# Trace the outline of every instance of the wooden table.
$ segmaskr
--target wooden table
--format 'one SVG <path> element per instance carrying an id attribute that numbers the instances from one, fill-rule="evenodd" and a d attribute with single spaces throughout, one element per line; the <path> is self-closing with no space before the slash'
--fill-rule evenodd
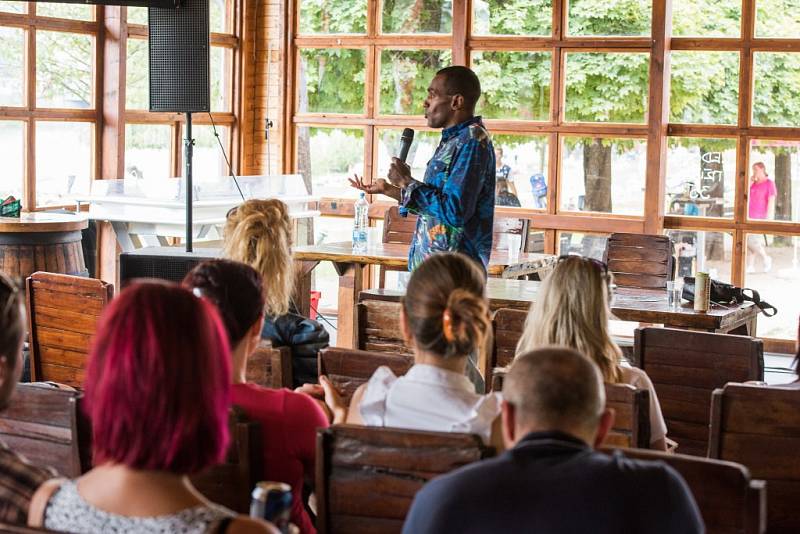
<path id="1" fill-rule="evenodd" d="M 629 321 L 662 324 L 666 327 L 679 328 L 755 336 L 758 308 L 750 302 L 730 307 L 715 305 L 706 313 L 693 311 L 691 303 L 685 301 L 681 308 L 674 310 L 668 306 L 666 291 L 623 288 L 616 288 L 611 309 L 615 319 Z M 507 308 L 528 310 L 531 303 L 535 301 L 540 282 L 524 280 L 510 280 L 489 278 L 487 285 L 487 292 L 492 310 Z M 362 292 L 365 297 L 383 300 L 397 301 L 405 293 L 396 290 L 373 289 Z"/>
<path id="2" fill-rule="evenodd" d="M 88 226 L 87 218 L 79 215 L 41 212 L 22 213 L 20 218 L 0 217 L 0 268 L 8 275 L 20 281 L 37 271 L 44 271 L 84 276 L 89 275 L 85 265 L 81 243 L 81 231 Z"/>
<path id="3" fill-rule="evenodd" d="M 369 281 L 365 273 L 367 266 L 380 266 L 407 267 L 409 246 L 404 244 L 385 244 L 376 239 L 369 242 L 365 253 L 357 253 L 353 251 L 351 241 L 297 247 L 293 249 L 297 282 L 295 302 L 301 314 L 308 317 L 310 309 L 311 272 L 322 261 L 331 261 L 339 277 L 338 306 L 339 312 L 337 338 L 337 346 L 351 348 L 355 346 L 356 333 L 355 310 L 359 293 L 368 287 Z M 505 251 L 492 252 L 488 271 L 490 276 L 518 276 L 550 268 L 556 262 L 557 256 L 534 253 L 510 254 Z"/>

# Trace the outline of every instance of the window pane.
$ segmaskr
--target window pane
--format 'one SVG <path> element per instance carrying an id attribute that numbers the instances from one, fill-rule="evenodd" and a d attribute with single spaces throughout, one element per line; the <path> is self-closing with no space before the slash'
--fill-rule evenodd
<path id="1" fill-rule="evenodd" d="M 4 199 L 11 195 L 22 200 L 25 153 L 25 123 L 21 121 L 0 121 L 0 159 L 3 163 L 3 171 L 0 175 L 0 197 Z"/>
<path id="2" fill-rule="evenodd" d="M 649 53 L 594 53 L 568 53 L 566 63 L 566 120 L 572 122 L 586 121 L 592 122 L 645 123 L 648 93 L 648 81 Z"/>
<path id="3" fill-rule="evenodd" d="M 737 124 L 739 83 L 739 54 L 735 52 L 703 52 L 682 51 L 671 53 L 671 79 L 670 122 L 709 124 Z"/>
<path id="4" fill-rule="evenodd" d="M 584 211 L 632 215 L 643 215 L 646 157 L 646 142 L 638 139 L 618 139 L 583 137 L 566 137 L 563 144 L 561 196 L 561 210 L 572 211 Z"/>
<path id="5" fill-rule="evenodd" d="M 88 195 L 93 165 L 94 127 L 93 123 L 80 123 L 36 121 L 36 204 L 39 206 L 71 204 L 75 197 Z"/>
<path id="6" fill-rule="evenodd" d="M 800 141 L 754 140 L 751 146 L 749 159 L 751 166 L 749 170 L 749 195 L 748 218 L 753 219 L 771 219 L 782 221 L 800 222 Z M 754 176 L 761 166 L 757 163 L 762 163 L 768 183 L 759 171 L 758 183 L 754 180 Z M 770 200 L 774 203 L 774 208 L 770 210 Z"/>
<path id="7" fill-rule="evenodd" d="M 427 89 L 436 72 L 451 63 L 451 50 L 400 50 L 384 49 L 381 54 L 380 114 L 409 115 L 422 115 L 424 111 L 422 105 L 427 93 Z"/>
<path id="8" fill-rule="evenodd" d="M 27 13 L 28 11 L 29 2 L 21 1 L 0 1 L 0 12 L 21 13 Z"/>
<path id="9" fill-rule="evenodd" d="M 322 294 L 316 311 L 329 310 L 337 314 L 338 302 L 338 291 L 339 277 L 332 262 L 321 262 L 314 270 L 312 280 L 314 289 Z M 315 220 L 314 229 L 314 242 L 321 244 L 349 241 L 352 239 L 353 219 L 349 217 L 320 217 Z M 337 332 L 331 331 L 331 346 L 335 346 L 334 336 Z"/>
<path id="10" fill-rule="evenodd" d="M 171 160 L 172 126 L 166 125 L 125 124 L 125 177 L 140 178 L 165 178 L 171 176 Z"/>
<path id="11" fill-rule="evenodd" d="M 503 0 L 474 0 L 473 5 L 473 35 L 522 35 L 545 36 L 551 35 L 552 21 L 552 0 L 530 0 L 510 3 Z"/>
<path id="12" fill-rule="evenodd" d="M 210 32 L 225 33 L 229 32 L 228 31 L 227 0 L 210 0 L 209 7 L 209 26 Z"/>
<path id="13" fill-rule="evenodd" d="M 665 213 L 669 215 L 680 215 L 710 217 L 733 217 L 736 162 L 736 143 L 735 139 L 670 137 L 667 157 L 666 200 Z"/>
<path id="14" fill-rule="evenodd" d="M 382 33 L 410 34 L 429 33 L 443 33 L 447 34 L 452 32 L 452 2 L 439 0 L 382 0 Z"/>
<path id="15" fill-rule="evenodd" d="M 740 37 L 741 0 L 716 0 L 712 2 L 705 0 L 674 0 L 672 4 L 673 12 L 672 20 L 674 36 Z"/>
<path id="16" fill-rule="evenodd" d="M 94 38 L 88 35 L 38 30 L 36 34 L 36 69 L 37 107 L 74 108 L 88 108 L 93 106 L 93 84 Z"/>
<path id="17" fill-rule="evenodd" d="M 800 38 L 800 13 L 798 4 L 796 0 L 757 0 L 756 5 L 756 25 L 755 29 L 756 37 L 777 38 L 791 38 L 795 39 Z"/>
<path id="18" fill-rule="evenodd" d="M 548 52 L 485 52 L 473 52 L 473 67 L 480 79 L 483 93 L 478 109 L 483 117 L 545 121 L 549 119 L 551 67 L 552 54 Z"/>
<path id="19" fill-rule="evenodd" d="M 141 24 L 148 25 L 148 9 L 144 7 L 127 7 L 127 20 L 129 24 Z"/>
<path id="20" fill-rule="evenodd" d="M 21 106 L 25 105 L 24 94 L 24 81 L 25 71 L 24 67 L 25 49 L 25 39 L 26 35 L 24 30 L 10 27 L 0 27 L 0 106 Z"/>
<path id="21" fill-rule="evenodd" d="M 786 53 L 754 52 L 754 59 L 755 64 L 754 77 L 753 123 L 757 125 L 788 126 L 796 126 L 800 121 L 800 93 L 797 88 L 800 78 L 800 53 Z"/>
<path id="22" fill-rule="evenodd" d="M 298 128 L 297 151 L 297 171 L 307 179 L 306 185 L 311 184 L 310 194 L 336 197 L 357 198 L 358 191 L 349 186 L 348 178 L 355 174 L 363 177 L 364 169 L 364 133 L 363 129 L 343 128 L 322 128 L 303 126 Z"/>
<path id="23" fill-rule="evenodd" d="M 231 154 L 230 145 L 230 127 L 217 125 L 216 129 L 219 135 L 219 143 L 215 136 L 211 125 L 192 125 L 192 135 L 195 140 L 193 155 L 193 178 L 200 180 L 218 178 L 231 175 L 219 144 L 220 141 L 230 161 Z M 185 163 L 182 149 L 180 175 L 183 176 Z M 184 130 L 180 135 L 185 135 Z"/>
<path id="24" fill-rule="evenodd" d="M 731 267 L 733 243 L 732 234 L 724 232 L 711 232 L 691 230 L 666 230 L 664 234 L 669 237 L 673 244 L 674 255 L 676 259 L 675 275 L 676 279 L 688 276 L 694 276 L 698 272 L 705 272 L 715 279 L 727 282 L 731 282 Z"/>
<path id="25" fill-rule="evenodd" d="M 514 199 L 518 200 L 520 207 L 531 208 L 546 208 L 548 165 L 548 136 L 511 135 L 505 134 L 493 134 L 492 139 L 495 151 L 497 187 L 496 194 L 496 205 L 511 206 L 516 205 Z M 507 189 L 502 183 L 504 177 L 507 181 Z"/>
<path id="26" fill-rule="evenodd" d="M 427 163 L 432 158 L 441 138 L 441 133 L 437 131 L 416 131 L 414 139 L 408 154 L 407 161 L 411 166 L 412 176 L 419 181 L 423 180 L 427 167 Z M 385 178 L 388 172 L 392 157 L 396 157 L 399 153 L 401 129 L 380 129 L 378 133 L 378 166 L 376 177 Z"/>
<path id="27" fill-rule="evenodd" d="M 299 9 L 300 13 L 298 26 L 300 34 L 366 33 L 367 4 L 366 0 L 351 0 L 347 2 L 335 2 L 331 0 L 299 0 L 300 5 Z"/>
<path id="28" fill-rule="evenodd" d="M 94 7 L 89 5 L 71 4 L 44 2 L 36 2 L 36 15 L 41 16 L 62 18 L 82 20 L 94 20 Z"/>
<path id="29" fill-rule="evenodd" d="M 298 79 L 298 113 L 315 113 L 322 112 L 363 114 L 365 98 L 364 86 L 366 73 L 365 61 L 366 53 L 364 49 L 306 49 L 300 51 L 300 57 Z"/>
<path id="30" fill-rule="evenodd" d="M 764 234 L 745 234 L 746 271 L 744 286 L 757 290 L 760 294 L 761 298 L 778 308 L 779 313 L 770 318 L 762 314 L 758 318 L 757 335 L 762 338 L 796 339 L 800 309 L 800 302 L 797 298 L 797 285 L 800 278 L 800 268 L 797 263 L 800 256 L 800 236 L 787 236 Z"/>
<path id="31" fill-rule="evenodd" d="M 222 111 L 227 112 L 231 111 L 231 93 L 232 71 L 232 61 L 233 57 L 231 49 L 222 47 L 211 47 L 210 54 L 210 85 L 211 107 L 212 111 Z"/>
<path id="32" fill-rule="evenodd" d="M 646 36 L 651 34 L 651 2 L 647 0 L 617 0 L 605 2 L 599 2 L 595 0 L 568 0 L 568 35 L 621 36 Z"/>
<path id="33" fill-rule="evenodd" d="M 599 234 L 571 232 L 558 232 L 557 239 L 560 255 L 578 254 L 582 256 L 596 259 L 602 261 L 603 259 L 608 237 L 607 235 Z"/>
<path id="34" fill-rule="evenodd" d="M 126 55 L 127 59 L 126 66 L 126 79 L 125 96 L 127 109 L 149 109 L 149 74 L 148 51 L 148 41 L 139 39 L 128 39 Z"/>

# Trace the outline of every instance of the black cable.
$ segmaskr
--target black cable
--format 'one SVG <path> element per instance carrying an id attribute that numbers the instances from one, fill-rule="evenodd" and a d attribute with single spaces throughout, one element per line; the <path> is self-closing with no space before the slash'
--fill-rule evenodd
<path id="1" fill-rule="evenodd" d="M 230 174 L 233 179 L 239 193 L 243 201 L 246 201 L 245 197 L 240 187 L 236 176 L 232 168 L 232 166 L 228 158 L 223 145 L 221 142 L 220 137 L 217 131 L 211 112 L 209 112 L 209 116 L 212 125 L 213 133 L 217 140 L 223 156 L 227 166 L 228 166 Z"/>
<path id="2" fill-rule="evenodd" d="M 332 323 L 325 318 L 323 314 L 321 314 L 309 301 L 309 306 L 311 310 L 312 310 L 317 314 L 318 318 L 320 318 L 326 323 L 334 330 L 338 330 Z M 299 308 L 290 296 L 290 305 L 295 311 L 299 311 Z"/>

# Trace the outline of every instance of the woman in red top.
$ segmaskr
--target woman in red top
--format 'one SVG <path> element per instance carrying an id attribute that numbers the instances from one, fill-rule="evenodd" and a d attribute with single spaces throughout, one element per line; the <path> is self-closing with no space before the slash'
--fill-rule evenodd
<path id="1" fill-rule="evenodd" d="M 775 184 L 769 177 L 763 162 L 757 162 L 752 165 L 753 173 L 750 179 L 748 218 L 752 220 L 761 219 L 774 219 L 777 190 Z M 764 272 L 770 272 L 772 264 L 772 258 L 767 254 L 764 244 L 765 237 L 761 234 L 747 234 L 747 248 L 748 252 L 747 273 L 755 272 L 755 259 L 759 258 L 762 263 Z"/>
<path id="2" fill-rule="evenodd" d="M 242 408 L 249 418 L 260 423 L 263 431 L 264 453 L 264 480 L 284 482 L 292 486 L 293 498 L 291 521 L 304 533 L 316 533 L 315 527 L 304 506 L 302 495 L 303 482 L 307 480 L 313 481 L 315 458 L 316 428 L 329 426 L 329 420 L 319 403 L 307 395 L 286 389 L 272 389 L 246 382 L 247 359 L 259 345 L 264 317 L 264 297 L 261 277 L 255 269 L 242 263 L 228 260 L 214 260 L 199 264 L 185 277 L 183 284 L 193 290 L 195 294 L 211 301 L 217 306 L 227 331 L 232 351 L 232 403 Z M 323 385 L 328 386 L 327 380 L 323 379 Z"/>

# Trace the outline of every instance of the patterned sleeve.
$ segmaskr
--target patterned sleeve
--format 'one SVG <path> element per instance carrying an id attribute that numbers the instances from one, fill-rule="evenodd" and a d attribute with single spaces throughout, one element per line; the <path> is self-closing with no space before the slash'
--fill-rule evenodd
<path id="1" fill-rule="evenodd" d="M 459 150 L 455 156 L 448 176 L 442 188 L 414 180 L 404 189 L 401 201 L 401 209 L 412 213 L 431 215 L 441 220 L 450 227 L 462 228 L 475 212 L 478 199 L 483 188 L 482 179 L 493 156 L 489 146 L 488 138 L 484 136 L 473 136 Z M 434 160 L 430 164 L 435 166 L 433 170 L 438 173 L 447 173 L 447 166 L 441 161 Z"/>

